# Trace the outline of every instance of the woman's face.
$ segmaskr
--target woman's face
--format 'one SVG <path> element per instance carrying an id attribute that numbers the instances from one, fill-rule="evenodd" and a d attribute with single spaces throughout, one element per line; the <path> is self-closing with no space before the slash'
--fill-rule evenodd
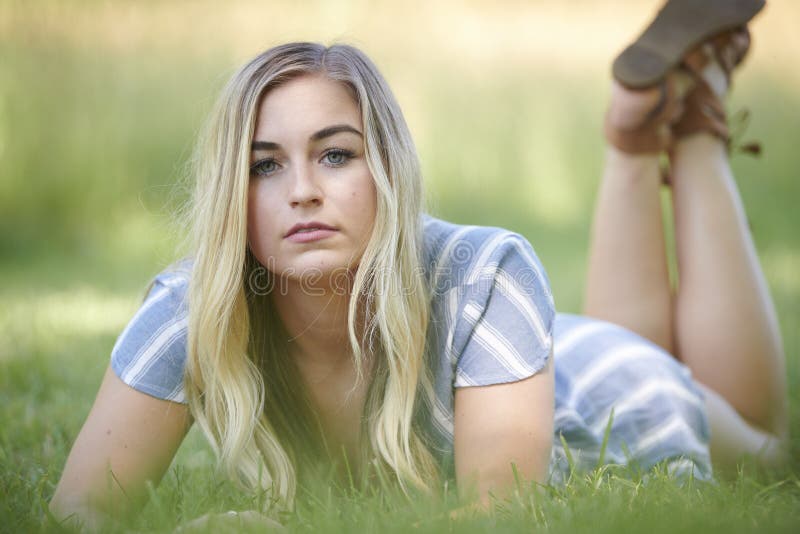
<path id="1" fill-rule="evenodd" d="M 320 75 L 306 75 L 283 84 L 267 93 L 260 104 L 251 154 L 251 167 L 248 202 L 248 241 L 253 254 L 262 265 L 279 276 L 325 284 L 326 276 L 345 273 L 357 267 L 372 231 L 376 210 L 376 189 L 366 161 L 360 111 L 344 85 Z"/>

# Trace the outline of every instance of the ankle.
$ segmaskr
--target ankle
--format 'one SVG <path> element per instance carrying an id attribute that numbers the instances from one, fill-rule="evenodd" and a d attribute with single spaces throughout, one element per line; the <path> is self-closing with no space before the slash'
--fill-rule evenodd
<path id="1" fill-rule="evenodd" d="M 718 136 L 710 132 L 704 131 L 699 131 L 677 139 L 673 147 L 671 159 L 679 159 L 683 156 L 690 156 L 692 157 L 705 156 L 710 158 L 728 160 L 728 156 L 727 143 Z"/>
<path id="2" fill-rule="evenodd" d="M 607 147 L 607 158 L 608 162 L 622 165 L 633 168 L 640 168 L 657 167 L 660 160 L 660 153 L 631 153 L 618 148 L 610 143 Z"/>
<path id="3" fill-rule="evenodd" d="M 714 177 L 728 176 L 730 172 L 729 154 L 726 143 L 718 137 L 710 133 L 702 131 L 677 139 L 670 154 L 669 163 L 669 182 L 673 188 L 683 186 L 679 185 L 687 181 L 693 184 L 712 182 Z"/>
<path id="4" fill-rule="evenodd" d="M 608 145 L 606 154 L 605 174 L 621 178 L 626 181 L 661 181 L 661 157 L 659 153 L 637 153 L 633 154 L 620 149 L 612 145 Z"/>

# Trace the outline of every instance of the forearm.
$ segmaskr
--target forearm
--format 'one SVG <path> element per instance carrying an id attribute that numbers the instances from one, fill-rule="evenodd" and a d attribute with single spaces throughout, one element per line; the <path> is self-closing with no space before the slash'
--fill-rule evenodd
<path id="1" fill-rule="evenodd" d="M 95 403 L 71 450 L 50 505 L 53 517 L 59 521 L 82 523 L 95 530 L 110 519 L 125 518 L 137 512 L 147 501 L 149 484 L 157 484 L 169 466 L 176 451 L 189 428 L 189 415 L 186 406 L 155 398 L 135 390 L 124 383 L 108 368 Z"/>
<path id="2" fill-rule="evenodd" d="M 472 507 L 491 508 L 493 502 L 509 498 L 519 491 L 525 491 L 545 482 L 547 475 L 552 442 L 548 440 L 526 440 L 529 444 L 530 449 L 525 455 L 520 455 L 518 450 L 506 450 L 501 446 L 487 449 L 496 455 L 487 455 L 470 474 L 463 473 L 457 480 L 460 498 Z"/>

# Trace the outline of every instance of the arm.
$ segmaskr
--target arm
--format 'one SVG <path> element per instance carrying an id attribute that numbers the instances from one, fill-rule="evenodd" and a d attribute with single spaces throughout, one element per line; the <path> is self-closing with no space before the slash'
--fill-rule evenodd
<path id="1" fill-rule="evenodd" d="M 155 398 L 135 390 L 120 380 L 109 367 L 106 372 L 97 397 L 88 417 L 74 444 L 49 507 L 57 519 L 74 518 L 92 528 L 97 527 L 106 515 L 136 511 L 146 500 L 147 480 L 157 484 L 166 470 L 190 426 L 190 415 L 185 405 Z"/>
<path id="2" fill-rule="evenodd" d="M 455 396 L 455 435 L 454 439 L 456 475 L 459 491 L 475 488 L 483 505 L 488 504 L 488 495 L 490 491 L 499 496 L 510 493 L 515 484 L 512 462 L 523 482 L 532 480 L 543 482 L 547 474 L 553 438 L 554 386 L 553 359 L 551 355 L 546 366 L 533 376 L 516 382 L 486 386 L 457 388 Z"/>

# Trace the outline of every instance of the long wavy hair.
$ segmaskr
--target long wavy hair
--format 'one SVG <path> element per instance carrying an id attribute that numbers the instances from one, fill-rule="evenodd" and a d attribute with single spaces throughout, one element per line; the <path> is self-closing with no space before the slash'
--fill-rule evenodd
<path id="1" fill-rule="evenodd" d="M 264 271 L 249 251 L 247 237 L 247 209 L 250 151 L 259 103 L 270 90 L 301 75 L 322 75 L 346 85 L 361 112 L 366 157 L 377 191 L 376 217 L 372 233 L 353 279 L 348 315 L 349 345 L 360 380 L 369 380 L 362 424 L 364 458 L 372 465 L 391 474 L 405 491 L 411 488 L 428 489 L 440 476 L 417 415 L 431 384 L 425 361 L 425 339 L 429 316 L 429 292 L 422 271 L 422 181 L 417 156 L 408 128 L 393 94 L 373 63 L 359 49 L 344 45 L 324 46 L 312 43 L 290 43 L 267 50 L 242 67 L 226 85 L 199 140 L 193 162 L 196 184 L 189 211 L 193 265 L 189 288 L 189 317 L 186 391 L 191 413 L 211 444 L 224 471 L 247 487 L 265 489 L 277 503 L 292 506 L 299 474 L 319 451 L 307 443 L 320 444 L 321 435 L 296 367 L 287 354 L 286 333 L 262 285 L 256 282 Z M 366 376 L 362 372 L 368 354 L 374 359 Z M 365 318 L 365 329 L 356 329 L 356 318 Z"/>

